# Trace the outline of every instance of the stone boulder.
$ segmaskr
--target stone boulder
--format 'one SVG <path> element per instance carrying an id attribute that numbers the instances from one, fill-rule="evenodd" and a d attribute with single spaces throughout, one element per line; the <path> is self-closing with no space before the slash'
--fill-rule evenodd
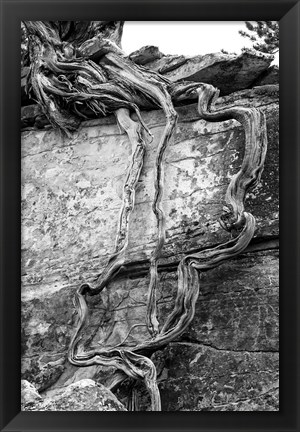
<path id="1" fill-rule="evenodd" d="M 262 73 L 253 84 L 254 86 L 258 86 L 273 85 L 279 84 L 279 67 L 276 65 L 271 65 L 268 69 L 263 72 Z"/>
<path id="2" fill-rule="evenodd" d="M 252 83 L 260 77 L 269 67 L 274 58 L 273 55 L 248 50 L 239 55 L 235 54 L 214 53 L 192 57 L 176 56 L 164 56 L 161 58 L 147 63 L 146 67 L 160 73 L 174 82 L 183 80 L 188 81 L 208 83 L 220 89 L 221 95 L 227 95 L 234 92 L 251 87 Z"/>
<path id="3" fill-rule="evenodd" d="M 137 64 L 141 65 L 145 65 L 146 64 L 162 57 L 163 57 L 163 55 L 159 50 L 159 48 L 155 46 L 150 46 L 148 45 L 143 47 L 136 51 L 132 52 L 129 56 L 129 58 Z"/>
<path id="4" fill-rule="evenodd" d="M 90 379 L 83 379 L 63 388 L 58 388 L 49 393 L 43 398 L 39 395 L 36 389 L 27 381 L 22 381 L 22 410 L 25 411 L 127 411 L 125 407 L 121 404 L 111 391 L 102 385 Z"/>
<path id="5" fill-rule="evenodd" d="M 21 410 L 26 410 L 38 403 L 42 401 L 42 397 L 41 396 L 38 392 L 35 386 L 26 380 L 21 380 Z"/>

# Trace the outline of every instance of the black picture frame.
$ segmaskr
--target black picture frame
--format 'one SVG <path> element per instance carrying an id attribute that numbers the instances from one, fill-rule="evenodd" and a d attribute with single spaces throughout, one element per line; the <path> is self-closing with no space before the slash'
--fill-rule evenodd
<path id="1" fill-rule="evenodd" d="M 293 0 L 249 0 L 229 1 L 225 0 L 195 1 L 158 0 L 146 1 L 98 1 L 1 0 L 1 202 L 1 401 L 0 431 L 163 431 L 266 431 L 295 432 L 300 430 L 299 410 L 300 402 L 300 344 L 300 317 L 299 270 L 299 180 L 299 118 L 299 94 L 300 2 Z M 149 412 L 133 413 L 61 412 L 20 412 L 20 241 L 20 130 L 19 126 L 20 112 L 20 20 L 70 20 L 75 19 L 90 20 L 96 17 L 100 19 L 188 21 L 221 20 L 280 20 L 280 249 L 280 412 Z"/>

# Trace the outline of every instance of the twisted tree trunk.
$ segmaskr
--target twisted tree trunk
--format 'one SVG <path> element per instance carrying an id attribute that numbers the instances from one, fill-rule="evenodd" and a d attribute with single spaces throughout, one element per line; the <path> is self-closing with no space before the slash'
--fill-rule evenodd
<path id="1" fill-rule="evenodd" d="M 84 283 L 77 291 L 75 297 L 79 318 L 69 349 L 68 358 L 71 363 L 78 366 L 86 366 L 96 364 L 116 367 L 118 371 L 113 378 L 110 386 L 113 390 L 128 376 L 135 380 L 143 380 L 150 395 L 152 410 L 161 410 L 160 396 L 156 380 L 156 369 L 150 358 L 152 353 L 178 338 L 186 329 L 193 319 L 199 290 L 199 272 L 213 268 L 243 251 L 253 236 L 255 228 L 255 218 L 244 210 L 245 193 L 259 181 L 263 168 L 267 145 L 265 117 L 260 111 L 253 108 L 236 108 L 214 111 L 213 105 L 219 91 L 208 84 L 190 83 L 173 83 L 156 73 L 135 64 L 127 58 L 120 45 L 123 23 L 119 22 L 25 22 L 29 43 L 30 73 L 28 77 L 28 87 L 53 126 L 69 135 L 77 128 L 82 119 L 114 113 L 120 126 L 127 134 L 132 145 L 132 158 L 123 189 L 123 203 L 120 213 L 114 251 L 106 267 L 93 286 Z M 226 243 L 183 258 L 178 267 L 178 288 L 174 308 L 164 323 L 160 324 L 157 319 L 156 308 L 156 293 L 158 282 L 158 262 L 165 240 L 165 217 L 162 205 L 164 181 L 164 154 L 175 127 L 177 118 L 174 102 L 198 97 L 198 108 L 200 117 L 208 121 L 222 121 L 234 118 L 243 125 L 245 132 L 245 150 L 242 165 L 238 173 L 232 178 L 225 196 L 226 206 L 220 220 L 221 226 L 232 234 L 232 238 Z M 151 135 L 140 114 L 140 108 L 162 107 L 166 117 L 166 125 L 158 146 L 155 167 L 155 193 L 152 207 L 157 221 L 157 243 L 150 260 L 150 280 L 145 324 L 149 332 L 149 339 L 134 347 L 126 348 L 126 341 L 113 348 L 102 347 L 78 354 L 78 347 L 81 334 L 87 321 L 88 311 L 85 297 L 99 294 L 116 275 L 125 263 L 125 252 L 128 240 L 129 219 L 134 207 L 135 189 L 142 169 L 146 135 Z M 138 122 L 131 121 L 130 112 L 137 112 Z M 133 410 L 135 405 L 134 399 L 130 405 Z"/>

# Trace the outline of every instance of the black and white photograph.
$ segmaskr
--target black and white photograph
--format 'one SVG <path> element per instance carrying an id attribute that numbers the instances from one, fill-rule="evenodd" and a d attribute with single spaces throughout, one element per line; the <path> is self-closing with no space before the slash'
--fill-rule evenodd
<path id="1" fill-rule="evenodd" d="M 279 392 L 279 21 L 21 21 L 21 411 L 162 411 L 167 412 L 222 411 L 255 412 L 280 411 Z"/>

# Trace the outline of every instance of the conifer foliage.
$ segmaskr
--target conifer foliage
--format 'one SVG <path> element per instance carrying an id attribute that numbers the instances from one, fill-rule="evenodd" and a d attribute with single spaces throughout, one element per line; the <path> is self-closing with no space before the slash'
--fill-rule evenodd
<path id="1" fill-rule="evenodd" d="M 239 33 L 244 37 L 250 39 L 253 43 L 253 48 L 257 50 L 265 53 L 274 54 L 279 51 L 279 21 L 258 21 L 254 22 L 246 21 L 245 24 L 248 31 L 239 30 Z"/>

